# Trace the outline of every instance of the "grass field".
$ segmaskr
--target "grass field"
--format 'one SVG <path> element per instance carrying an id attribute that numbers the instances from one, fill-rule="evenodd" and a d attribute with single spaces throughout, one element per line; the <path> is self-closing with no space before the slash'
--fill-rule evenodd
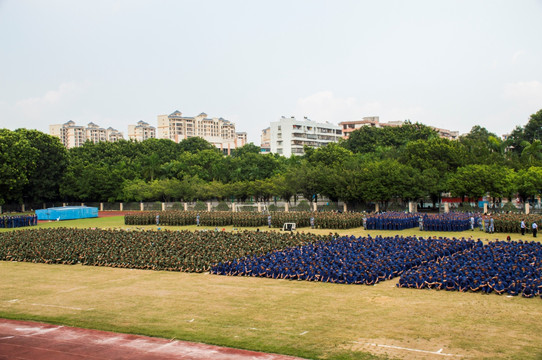
<path id="1" fill-rule="evenodd" d="M 395 287 L 397 279 L 380 283 L 375 286 L 361 286 L 241 277 L 229 277 L 171 272 L 8 262 L 0 262 L 0 317 L 39 320 L 53 323 L 187 340 L 269 352 L 275 352 L 311 358 L 347 359 L 380 357 L 421 359 L 446 358 L 478 358 L 529 359 L 542 358 L 542 300 L 537 299 L 428 290 L 402 289 Z M 40 223 L 38 227 L 123 227 L 122 216 L 62 222 Z M 458 236 L 486 238 L 486 234 L 476 231 L 452 234 Z M 342 234 L 367 235 L 362 228 L 338 232 Z M 412 229 L 398 232 L 405 235 L 429 235 Z M 371 235 L 381 234 L 392 235 L 390 231 L 369 231 Z M 493 234 L 491 238 L 506 238 L 506 234 Z M 430 233 L 439 236 L 450 236 L 450 233 Z M 512 234 L 512 239 L 520 239 L 520 234 Z M 138 227 L 156 230 L 156 226 Z M 329 230 L 314 230 L 320 233 L 329 233 Z"/>

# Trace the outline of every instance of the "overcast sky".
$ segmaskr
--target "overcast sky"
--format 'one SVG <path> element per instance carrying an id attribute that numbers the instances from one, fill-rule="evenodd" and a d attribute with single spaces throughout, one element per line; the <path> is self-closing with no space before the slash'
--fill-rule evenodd
<path id="1" fill-rule="evenodd" d="M 204 112 L 210 117 L 223 117 L 236 123 L 236 131 L 246 131 L 250 140 L 259 146 L 260 131 L 282 116 L 306 116 L 315 121 L 339 122 L 357 120 L 367 116 L 379 116 L 382 122 L 407 120 L 467 133 L 474 125 L 480 125 L 499 135 L 526 124 L 530 115 L 542 108 L 542 0 L 364 1 L 275 0 L 271 1 L 194 0 L 164 1 L 52 1 L 0 0 L 0 128 L 32 128 L 48 132 L 48 125 L 74 120 L 80 126 L 92 121 L 103 127 L 113 127 L 127 134 L 127 126 L 143 120 L 156 127 L 156 116 L 178 110 L 188 117 Z"/>

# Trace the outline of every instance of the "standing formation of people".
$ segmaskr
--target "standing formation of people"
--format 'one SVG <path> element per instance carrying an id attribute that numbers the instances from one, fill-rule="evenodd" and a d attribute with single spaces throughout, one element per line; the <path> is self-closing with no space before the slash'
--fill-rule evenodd
<path id="1" fill-rule="evenodd" d="M 367 230 L 402 230 L 416 227 L 418 225 L 419 215 L 414 213 L 394 212 L 384 212 L 386 213 L 374 214 L 369 215 L 365 218 L 364 225 Z"/>
<path id="2" fill-rule="evenodd" d="M 460 231 L 473 230 L 475 226 L 474 225 L 478 220 L 478 215 L 470 213 L 447 213 L 443 214 L 424 214 L 419 217 L 421 217 L 420 221 L 424 226 L 420 225 L 421 228 L 426 231 Z"/>
<path id="3" fill-rule="evenodd" d="M 16 228 L 21 227 L 32 226 L 37 225 L 38 221 L 37 215 L 26 215 L 8 216 L 4 216 L 0 217 L 0 228 Z"/>

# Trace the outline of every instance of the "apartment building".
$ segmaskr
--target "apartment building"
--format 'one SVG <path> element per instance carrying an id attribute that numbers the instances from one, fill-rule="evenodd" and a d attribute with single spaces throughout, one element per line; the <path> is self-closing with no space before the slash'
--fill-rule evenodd
<path id="1" fill-rule="evenodd" d="M 242 132 L 236 133 L 235 128 L 235 124 L 228 120 L 221 118 L 209 118 L 207 114 L 203 112 L 194 117 L 183 116 L 181 112 L 177 110 L 169 115 L 158 115 L 157 137 L 163 139 L 169 139 L 178 143 L 183 140 L 192 137 L 201 137 L 223 151 L 224 153 L 229 154 L 231 150 L 245 145 L 247 141 L 247 134 Z"/>
<path id="2" fill-rule="evenodd" d="M 339 126 L 326 122 L 327 123 L 314 122 L 306 117 L 302 120 L 298 120 L 293 116 L 289 118 L 282 116 L 279 120 L 270 124 L 270 149 L 271 153 L 276 153 L 288 157 L 292 155 L 304 155 L 304 145 L 314 148 L 317 148 L 333 142 L 338 142 L 342 135 L 342 131 Z"/>
<path id="3" fill-rule="evenodd" d="M 123 133 L 111 127 L 105 129 L 94 123 L 90 122 L 87 127 L 78 125 L 72 120 L 71 120 L 63 124 L 57 124 L 49 126 L 50 135 L 58 137 L 66 148 L 68 149 L 81 146 L 88 140 L 89 140 L 95 143 L 102 141 L 114 142 L 123 139 Z"/>
<path id="4" fill-rule="evenodd" d="M 350 133 L 362 127 L 367 126 L 375 127 L 379 128 L 386 127 L 399 127 L 404 125 L 406 123 L 403 121 L 392 121 L 384 123 L 381 123 L 378 116 L 374 116 L 370 117 L 365 117 L 361 120 L 349 121 L 344 121 L 339 123 L 343 133 L 343 139 L 347 139 L 349 137 Z M 445 129 L 429 126 L 431 128 L 436 131 L 440 137 L 452 140 L 458 139 L 459 135 L 459 131 L 453 131 Z"/>
<path id="5" fill-rule="evenodd" d="M 261 149 L 261 153 L 270 153 L 271 151 L 271 129 L 272 128 L 268 127 L 267 128 L 262 130 L 261 139 L 261 143 L 260 147 Z"/>
<path id="6" fill-rule="evenodd" d="M 139 120 L 136 125 L 128 125 L 128 139 L 135 140 L 140 142 L 152 138 L 156 138 L 156 128 L 150 125 L 142 120 Z"/>

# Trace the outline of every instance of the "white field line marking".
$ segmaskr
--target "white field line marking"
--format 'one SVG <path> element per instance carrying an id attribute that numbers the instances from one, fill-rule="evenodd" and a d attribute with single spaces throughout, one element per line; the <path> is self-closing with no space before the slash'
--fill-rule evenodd
<path id="1" fill-rule="evenodd" d="M 300 336 L 304 335 L 308 333 L 308 331 L 305 331 L 299 334 Z"/>
<path id="2" fill-rule="evenodd" d="M 9 339 L 16 337 L 14 336 L 4 336 L 6 337 L 1 337 L 0 340 Z"/>
<path id="3" fill-rule="evenodd" d="M 366 344 L 379 347 L 382 347 L 395 349 L 404 350 L 416 352 L 426 353 L 444 356 L 454 356 L 459 357 L 462 355 L 458 355 L 443 353 L 442 352 L 443 348 L 438 351 L 431 351 L 423 350 L 408 348 L 397 346 L 390 345 L 386 345 L 371 343 L 366 343 Z M 360 343 L 358 342 L 353 342 L 356 343 Z"/>
<path id="4" fill-rule="evenodd" d="M 196 319 L 190 319 L 192 320 L 187 320 L 187 322 L 191 323 Z"/>
<path id="5" fill-rule="evenodd" d="M 11 299 L 13 300 L 8 300 L 5 302 L 11 303 L 15 303 L 20 301 L 22 300 L 16 299 Z"/>
<path id="6" fill-rule="evenodd" d="M 45 304 L 31 303 L 30 305 L 34 306 L 38 306 L 51 307 L 67 309 L 83 311 L 87 311 L 94 310 L 94 308 L 85 309 L 76 307 L 72 307 L 55 305 Z"/>
<path id="7" fill-rule="evenodd" d="M 71 292 L 77 290 L 89 288 L 87 286 L 83 286 L 81 287 L 77 287 L 65 290 L 59 291 L 57 292 L 60 293 L 64 293 Z"/>

